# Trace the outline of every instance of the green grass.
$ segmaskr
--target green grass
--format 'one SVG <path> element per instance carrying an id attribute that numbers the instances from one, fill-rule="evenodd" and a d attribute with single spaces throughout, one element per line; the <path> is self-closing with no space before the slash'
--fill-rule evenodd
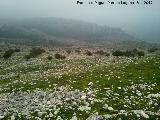
<path id="1" fill-rule="evenodd" d="M 94 90 L 98 90 L 96 93 L 96 98 L 104 102 L 95 102 L 91 107 L 91 112 L 97 112 L 100 114 L 114 114 L 114 112 L 106 111 L 102 108 L 105 103 L 117 110 L 121 110 L 125 109 L 126 111 L 144 109 L 147 111 L 153 111 L 155 112 L 159 110 L 159 106 L 152 106 L 148 106 L 149 99 L 144 97 L 151 93 L 155 94 L 160 92 L 160 59 L 159 55 L 154 57 L 134 58 L 129 59 L 125 58 L 120 58 L 118 62 L 112 62 L 108 63 L 104 61 L 100 62 L 96 59 L 92 58 L 81 60 L 64 60 L 60 61 L 54 60 L 51 62 L 42 59 L 40 63 L 38 60 L 30 65 L 25 65 L 19 64 L 24 62 L 24 61 L 16 64 L 17 67 L 9 68 L 7 61 L 7 67 L 5 67 L 5 73 L 1 68 L 0 75 L 6 75 L 6 78 L 0 79 L 0 93 L 6 93 L 14 91 L 20 91 L 34 90 L 37 88 L 44 90 L 52 89 L 55 85 L 60 86 L 69 86 L 73 90 L 78 89 L 85 92 L 87 88 Z M 61 109 L 61 114 L 62 118 L 71 118 L 74 112 L 73 110 L 65 110 Z M 84 119 L 90 116 L 84 112 L 80 113 L 77 109 L 77 114 L 80 119 Z M 139 90 L 143 95 L 139 96 L 133 91 Z M 140 84 L 144 85 L 148 85 L 145 90 L 141 88 Z M 7 78 L 8 73 L 14 73 L 16 74 Z M 133 84 L 136 88 L 135 90 L 129 89 Z M 108 96 L 107 93 L 110 88 L 111 92 Z M 91 86 L 87 86 L 91 82 L 94 84 Z M 159 105 L 160 105 L 160 98 L 157 99 Z M 128 99 L 132 102 L 130 103 L 125 99 Z M 152 84 L 156 85 L 153 88 Z M 57 75 L 53 74 L 57 72 Z M 151 90 L 149 86 L 152 86 Z M 118 89 L 119 86 L 122 89 Z M 133 96 L 133 99 L 129 99 Z M 128 107 L 124 107 L 125 104 Z"/>

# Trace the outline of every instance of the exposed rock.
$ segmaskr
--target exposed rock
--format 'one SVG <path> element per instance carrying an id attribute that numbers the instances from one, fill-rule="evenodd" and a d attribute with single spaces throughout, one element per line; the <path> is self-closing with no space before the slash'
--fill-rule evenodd
<path id="1" fill-rule="evenodd" d="M 0 120 L 4 118 L 5 116 L 0 115 Z"/>

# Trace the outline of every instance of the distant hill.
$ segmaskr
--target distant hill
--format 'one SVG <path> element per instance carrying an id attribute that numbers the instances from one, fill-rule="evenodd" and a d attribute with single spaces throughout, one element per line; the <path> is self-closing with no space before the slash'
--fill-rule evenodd
<path id="1" fill-rule="evenodd" d="M 52 44 L 56 46 L 63 45 L 67 45 L 84 44 L 96 44 L 119 43 L 127 41 L 135 41 L 136 39 L 132 36 L 125 33 L 125 32 L 118 28 L 111 28 L 106 26 L 102 26 L 92 23 L 90 23 L 82 21 L 68 19 L 54 18 L 43 18 L 37 19 L 39 18 L 35 19 L 21 20 L 13 21 L 9 21 L 0 23 L 0 39 L 3 40 L 9 40 L 13 39 L 17 41 L 18 40 L 24 41 L 24 43 L 29 41 L 35 43 L 43 43 L 51 45 Z"/>

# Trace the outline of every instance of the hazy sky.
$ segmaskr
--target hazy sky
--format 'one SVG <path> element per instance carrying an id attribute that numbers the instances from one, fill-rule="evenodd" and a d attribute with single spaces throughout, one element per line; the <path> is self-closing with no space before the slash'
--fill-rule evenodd
<path id="1" fill-rule="evenodd" d="M 133 5 L 110 5 L 109 3 L 99 6 L 98 4 L 94 4 L 90 5 L 89 4 L 77 5 L 76 2 L 77 0 L 0 0 L 0 17 L 1 19 L 6 18 L 12 19 L 13 18 L 20 18 L 22 19 L 30 17 L 60 17 L 78 19 L 91 22 L 97 23 L 102 25 L 106 25 L 112 27 L 117 27 L 121 28 L 126 32 L 136 36 L 141 39 L 146 40 L 151 40 L 155 41 L 156 40 L 160 41 L 160 0 L 152 0 L 152 5 L 137 4 Z M 103 2 L 112 1 L 116 2 L 122 0 L 100 0 L 98 1 L 105 1 Z M 88 1 L 97 1 L 95 0 L 79 0 L 80 1 L 84 1 L 85 3 Z M 138 0 L 123 0 L 128 2 L 130 1 L 134 1 L 136 2 Z M 144 0 L 139 0 L 140 4 L 144 2 Z"/>

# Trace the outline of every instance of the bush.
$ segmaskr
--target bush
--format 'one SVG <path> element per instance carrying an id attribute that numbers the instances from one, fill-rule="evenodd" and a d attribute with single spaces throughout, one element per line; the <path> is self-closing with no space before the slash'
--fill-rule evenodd
<path id="1" fill-rule="evenodd" d="M 20 52 L 20 49 L 15 48 L 17 49 L 13 50 L 16 52 Z"/>
<path id="2" fill-rule="evenodd" d="M 136 49 L 135 49 L 132 51 L 134 56 L 144 56 L 145 55 L 144 51 L 139 51 Z"/>
<path id="3" fill-rule="evenodd" d="M 96 54 L 103 55 L 106 53 L 102 50 L 98 50 L 97 52 L 96 50 Z"/>
<path id="4" fill-rule="evenodd" d="M 113 56 L 119 56 L 132 57 L 139 56 L 143 56 L 146 54 L 142 51 L 138 51 L 137 49 L 134 49 L 130 51 L 122 51 L 118 50 L 112 53 Z"/>
<path id="5" fill-rule="evenodd" d="M 129 57 L 134 57 L 136 54 L 132 51 L 125 51 L 123 54 L 124 56 Z"/>
<path id="6" fill-rule="evenodd" d="M 11 50 L 7 50 L 3 55 L 3 58 L 7 59 L 11 57 L 14 52 L 14 50 L 13 49 L 9 49 Z"/>
<path id="7" fill-rule="evenodd" d="M 110 56 L 110 54 L 106 52 L 103 51 L 103 50 L 99 50 L 94 53 L 96 54 L 108 56 Z"/>
<path id="8" fill-rule="evenodd" d="M 105 53 L 106 56 L 110 56 L 110 54 L 109 53 Z"/>
<path id="9" fill-rule="evenodd" d="M 25 56 L 26 59 L 34 58 L 41 54 L 45 52 L 45 50 L 44 49 L 36 48 L 32 48 L 30 52 L 30 54 Z"/>
<path id="10" fill-rule="evenodd" d="M 54 58 L 52 56 L 48 56 L 47 58 L 48 60 L 52 60 Z"/>
<path id="11" fill-rule="evenodd" d="M 68 53 L 66 54 L 70 54 L 71 52 L 71 50 L 69 49 L 65 51 Z"/>
<path id="12" fill-rule="evenodd" d="M 87 52 L 85 54 L 89 56 L 90 56 L 94 55 L 89 51 L 85 51 Z"/>
<path id="13" fill-rule="evenodd" d="M 113 54 L 111 55 L 116 56 L 123 56 L 123 52 L 119 50 L 117 50 L 111 53 Z"/>
<path id="14" fill-rule="evenodd" d="M 157 51 L 159 49 L 157 48 L 150 48 L 148 51 L 151 53 Z"/>
<path id="15" fill-rule="evenodd" d="M 30 56 L 32 57 L 36 57 L 41 54 L 45 52 L 45 50 L 44 49 L 36 48 L 32 48 L 32 50 L 30 52 Z"/>
<path id="16" fill-rule="evenodd" d="M 65 59 L 66 57 L 65 56 L 58 53 L 57 53 L 54 55 L 56 59 Z"/>
<path id="17" fill-rule="evenodd" d="M 26 55 L 25 58 L 26 60 L 27 58 L 27 60 L 31 58 L 31 56 L 30 55 Z"/>
<path id="18" fill-rule="evenodd" d="M 140 51 L 136 54 L 139 56 L 144 56 L 145 55 L 144 51 Z"/>
<path id="19" fill-rule="evenodd" d="M 74 51 L 79 54 L 81 51 L 77 49 Z"/>

